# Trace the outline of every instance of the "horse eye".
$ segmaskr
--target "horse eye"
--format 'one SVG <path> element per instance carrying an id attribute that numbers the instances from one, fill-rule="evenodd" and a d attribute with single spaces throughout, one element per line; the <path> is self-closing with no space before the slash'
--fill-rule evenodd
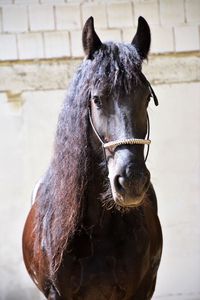
<path id="1" fill-rule="evenodd" d="M 102 103 L 100 97 L 98 96 L 93 96 L 92 99 L 95 104 L 99 110 L 102 106 Z"/>

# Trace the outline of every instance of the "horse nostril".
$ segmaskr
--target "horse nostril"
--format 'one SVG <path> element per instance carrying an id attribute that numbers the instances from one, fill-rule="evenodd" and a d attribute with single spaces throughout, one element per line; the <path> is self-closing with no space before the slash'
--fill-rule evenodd
<path id="1" fill-rule="evenodd" d="M 116 192 L 121 195 L 128 194 L 132 195 L 139 196 L 144 193 L 148 189 L 150 181 L 150 176 L 149 172 L 145 171 L 146 172 L 138 172 L 138 170 L 132 170 L 132 172 L 131 173 L 129 168 L 127 172 L 126 172 L 125 176 L 121 175 L 116 175 L 114 179 L 114 187 Z M 127 173 L 128 173 L 129 176 L 127 176 Z"/>
<path id="2" fill-rule="evenodd" d="M 124 192 L 125 188 L 125 181 L 124 177 L 123 177 L 119 175 L 117 175 L 114 180 L 114 185 L 117 192 L 120 193 Z"/>

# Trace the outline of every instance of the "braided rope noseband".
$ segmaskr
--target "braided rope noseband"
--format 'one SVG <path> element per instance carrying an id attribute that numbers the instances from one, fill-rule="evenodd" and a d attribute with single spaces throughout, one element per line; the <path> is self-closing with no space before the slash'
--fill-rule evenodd
<path id="1" fill-rule="evenodd" d="M 115 148 L 120 145 L 137 144 L 141 144 L 145 145 L 145 144 L 149 145 L 151 142 L 151 140 L 143 139 L 139 139 L 134 138 L 130 139 L 126 139 L 122 140 L 111 141 L 103 144 L 104 148 L 114 147 Z"/>

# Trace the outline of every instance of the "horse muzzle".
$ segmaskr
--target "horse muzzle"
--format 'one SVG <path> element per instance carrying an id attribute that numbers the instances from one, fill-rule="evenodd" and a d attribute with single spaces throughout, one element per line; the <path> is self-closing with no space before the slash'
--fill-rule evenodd
<path id="1" fill-rule="evenodd" d="M 108 167 L 109 171 L 109 176 L 111 187 L 113 198 L 116 204 L 123 207 L 136 207 L 142 205 L 145 198 L 145 196 L 150 184 L 150 173 L 146 167 L 144 162 L 137 162 L 133 160 L 127 159 L 123 160 L 121 157 L 116 160 L 111 161 Z"/>

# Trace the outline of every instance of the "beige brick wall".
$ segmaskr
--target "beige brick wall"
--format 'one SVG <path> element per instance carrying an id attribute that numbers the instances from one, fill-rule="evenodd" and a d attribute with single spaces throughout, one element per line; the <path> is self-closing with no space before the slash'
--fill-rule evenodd
<path id="1" fill-rule="evenodd" d="M 90 17 L 91 16 L 93 16 L 95 20 L 95 27 L 98 28 L 102 28 L 106 29 L 108 26 L 107 17 L 106 4 L 101 2 L 94 3 L 88 2 L 90 3 L 84 3 L 84 5 L 82 7 L 82 17 L 83 21 Z"/>
<path id="2" fill-rule="evenodd" d="M 44 51 L 42 34 L 38 32 L 39 33 L 25 33 L 17 35 L 18 52 L 19 58 L 20 59 L 26 59 L 43 58 L 44 56 Z"/>
<path id="3" fill-rule="evenodd" d="M 124 28 L 133 26 L 134 22 L 133 14 L 133 10 L 131 2 L 127 1 L 119 1 L 115 3 L 111 1 L 110 4 L 108 1 L 107 7 L 108 23 L 108 27 L 111 28 Z"/>
<path id="4" fill-rule="evenodd" d="M 80 29 L 81 27 L 81 8 L 79 4 L 69 3 L 71 4 L 61 5 L 55 5 L 55 12 L 56 28 L 57 30 L 61 30 L 66 29 L 64 30 Z"/>
<path id="5" fill-rule="evenodd" d="M 160 3 L 160 17 L 161 25 L 167 25 L 172 24 L 183 25 L 185 22 L 184 4 L 184 0 L 161 0 Z"/>
<path id="6" fill-rule="evenodd" d="M 176 42 L 175 47 L 176 51 L 188 51 L 199 50 L 199 39 L 198 41 L 199 36 L 199 32 L 197 27 L 195 26 L 183 26 L 181 27 L 175 27 L 175 31 L 174 29 L 175 34 L 175 38 Z"/>
<path id="7" fill-rule="evenodd" d="M 71 54 L 70 47 L 69 33 L 68 31 L 56 32 L 58 31 L 54 31 L 50 32 L 45 32 L 44 35 L 44 44 L 45 54 L 45 58 L 59 57 L 61 56 L 66 57 L 70 57 Z"/>
<path id="8" fill-rule="evenodd" d="M 3 26 L 3 30 L 5 33 L 14 32 L 27 32 L 28 30 L 28 21 L 27 8 L 26 6 L 16 5 L 6 5 L 2 6 Z"/>
<path id="9" fill-rule="evenodd" d="M 135 23 L 136 26 L 137 24 L 137 18 L 142 14 L 143 17 L 147 19 L 150 25 L 155 25 L 159 26 L 160 24 L 159 4 L 159 1 L 155 0 L 150 0 L 148 1 L 139 1 L 134 4 Z"/>
<path id="10" fill-rule="evenodd" d="M 3 39 L 8 36 L 7 40 L 12 39 L 12 44 L 17 53 L 17 57 L 9 49 L 9 42 L 1 45 L 4 49 L 0 51 L 0 62 L 5 60 L 64 57 L 83 57 L 82 45 L 79 40 L 80 33 L 85 21 L 89 16 L 93 15 L 95 19 L 95 23 L 97 30 L 102 40 L 113 40 L 130 42 L 135 32 L 138 16 L 143 15 L 152 27 L 152 45 L 151 52 L 155 54 L 160 53 L 194 51 L 198 51 L 200 46 L 199 28 L 200 22 L 200 0 L 135 0 L 131 1 L 125 0 L 94 1 L 74 0 L 70 1 L 62 0 L 0 0 L 0 36 L 3 35 Z M 63 51 L 63 39 L 66 34 L 66 46 Z M 13 45 L 13 35 L 17 37 Z M 54 44 L 56 49 L 52 50 L 51 44 Z M 39 51 L 28 49 L 32 48 L 37 49 L 39 46 Z M 30 47 L 26 44 L 30 41 Z M 34 38 L 33 33 L 37 33 Z M 26 37 L 23 33 L 27 33 Z M 47 43 L 47 35 L 49 38 Z"/>
<path id="11" fill-rule="evenodd" d="M 30 31 L 51 31 L 55 30 L 54 12 L 53 7 L 52 5 L 42 5 L 36 4 L 38 5 L 31 5 L 28 7 L 29 21 Z"/>
<path id="12" fill-rule="evenodd" d="M 17 48 L 16 35 L 12 34 L 6 35 L 8 34 L 1 34 L 0 37 L 0 54 L 1 60 L 14 60 L 18 59 L 18 52 Z"/>

